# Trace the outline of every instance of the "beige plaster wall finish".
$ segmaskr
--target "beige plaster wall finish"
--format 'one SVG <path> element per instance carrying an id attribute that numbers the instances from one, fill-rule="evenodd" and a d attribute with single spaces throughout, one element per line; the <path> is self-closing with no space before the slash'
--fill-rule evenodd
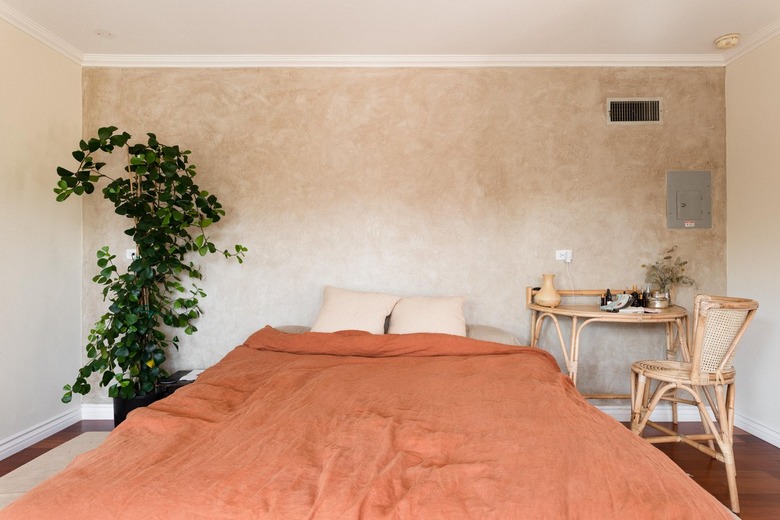
<path id="1" fill-rule="evenodd" d="M 205 263 L 206 314 L 171 364 L 172 368 L 208 366 L 264 324 L 312 324 L 325 284 L 405 295 L 465 295 L 467 320 L 506 328 L 528 342 L 530 317 L 524 306 L 524 287 L 541 283 L 541 272 L 556 272 L 558 286 L 569 286 L 563 263 L 554 261 L 554 249 L 574 249 L 571 282 L 578 288 L 623 287 L 644 282 L 642 265 L 668 246 L 677 243 L 704 291 L 721 292 L 725 289 L 725 137 L 724 71 L 714 68 L 365 69 L 84 69 L 84 129 L 91 134 L 101 125 L 114 124 L 138 137 L 153 130 L 161 140 L 191 148 L 202 187 L 220 196 L 228 217 L 214 229 L 215 239 L 228 246 L 240 241 L 251 250 L 243 267 L 213 257 Z M 582 380 L 583 389 L 626 390 L 630 359 L 661 354 L 659 328 L 594 328 L 586 334 Z M 696 230 L 665 229 L 665 173 L 671 169 L 713 171 L 713 228 Z M 102 200 L 85 200 L 84 279 L 94 275 L 94 250 L 107 243 L 119 252 L 130 245 L 120 235 L 124 224 Z M 606 125 L 605 104 L 608 97 L 663 97 L 664 125 L 620 126 Z M 104 308 L 97 290 L 84 283 L 84 329 L 89 326 Z M 681 302 L 690 306 L 693 291 L 682 291 Z"/>

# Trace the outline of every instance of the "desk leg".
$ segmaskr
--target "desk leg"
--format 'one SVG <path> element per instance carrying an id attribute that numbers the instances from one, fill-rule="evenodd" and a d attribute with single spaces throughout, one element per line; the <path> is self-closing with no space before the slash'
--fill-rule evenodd
<path id="1" fill-rule="evenodd" d="M 687 318 L 682 318 L 678 318 L 673 322 L 669 322 L 665 323 L 666 329 L 666 347 L 668 360 L 676 360 L 679 353 L 684 361 L 690 362 L 690 354 L 688 350 L 687 337 Z"/>
<path id="2" fill-rule="evenodd" d="M 687 341 L 688 336 L 687 323 L 687 316 L 678 318 L 673 322 L 669 322 L 665 323 L 666 328 L 667 352 L 667 360 L 675 361 L 679 351 L 684 361 L 690 362 L 690 354 Z M 677 401 L 671 401 L 672 411 L 672 421 L 674 425 L 678 424 L 678 416 Z"/>
<path id="3" fill-rule="evenodd" d="M 674 325 L 670 322 L 665 322 L 666 348 L 666 360 L 675 360 L 677 356 L 676 342 L 674 332 Z"/>
<path id="4" fill-rule="evenodd" d="M 570 377 L 575 385 L 576 388 L 576 384 L 578 365 L 579 339 L 579 332 L 577 329 L 578 323 L 578 317 L 573 315 L 571 325 L 570 354 L 567 358 L 567 367 Z"/>
<path id="5" fill-rule="evenodd" d="M 689 347 L 689 338 L 688 321 L 687 316 L 677 319 L 676 321 L 678 338 L 678 343 L 680 346 L 680 350 L 684 361 L 689 362 L 691 361 Z"/>
<path id="6" fill-rule="evenodd" d="M 538 347 L 538 341 L 541 335 L 541 329 L 545 319 L 550 319 L 555 327 L 564 358 L 567 371 L 570 378 L 576 385 L 577 359 L 577 353 L 572 346 L 567 349 L 557 317 L 549 313 L 543 313 L 537 316 L 533 310 L 532 317 L 532 323 L 533 327 L 532 334 L 532 347 Z M 573 316 L 572 321 L 572 343 L 569 344 L 574 346 L 576 328 L 577 318 Z"/>

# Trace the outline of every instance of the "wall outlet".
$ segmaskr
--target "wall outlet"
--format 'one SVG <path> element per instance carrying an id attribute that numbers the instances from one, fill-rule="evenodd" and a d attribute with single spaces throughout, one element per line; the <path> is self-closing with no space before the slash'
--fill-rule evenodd
<path id="1" fill-rule="evenodd" d="M 572 250 L 556 250 L 555 255 L 555 259 L 559 261 L 563 261 L 569 264 L 572 260 L 573 252 Z"/>
<path id="2" fill-rule="evenodd" d="M 126 249 L 126 259 L 131 261 L 135 259 L 136 254 L 136 250 L 134 249 Z"/>

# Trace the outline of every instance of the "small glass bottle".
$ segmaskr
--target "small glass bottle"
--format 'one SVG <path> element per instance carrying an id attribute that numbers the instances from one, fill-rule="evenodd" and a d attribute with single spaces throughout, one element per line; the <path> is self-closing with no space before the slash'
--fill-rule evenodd
<path id="1" fill-rule="evenodd" d="M 643 293 L 643 306 L 647 308 L 649 298 L 651 294 L 650 288 L 650 284 L 646 285 L 644 290 Z"/>
<path id="2" fill-rule="evenodd" d="M 636 285 L 635 284 L 632 288 L 631 296 L 632 298 L 632 307 L 639 307 L 640 305 L 640 297 L 638 293 Z"/>

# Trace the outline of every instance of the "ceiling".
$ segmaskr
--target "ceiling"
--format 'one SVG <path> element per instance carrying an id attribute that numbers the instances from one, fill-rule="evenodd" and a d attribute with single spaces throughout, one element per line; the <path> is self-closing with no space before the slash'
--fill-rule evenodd
<path id="1" fill-rule="evenodd" d="M 780 0 L 296 0 L 61 0 L 0 0 L 0 17 L 84 65 L 260 65 L 481 64 L 532 65 L 557 64 L 700 65 L 721 66 L 780 33 Z M 742 34 L 740 46 L 726 51 L 715 49 L 713 39 L 728 33 Z"/>

